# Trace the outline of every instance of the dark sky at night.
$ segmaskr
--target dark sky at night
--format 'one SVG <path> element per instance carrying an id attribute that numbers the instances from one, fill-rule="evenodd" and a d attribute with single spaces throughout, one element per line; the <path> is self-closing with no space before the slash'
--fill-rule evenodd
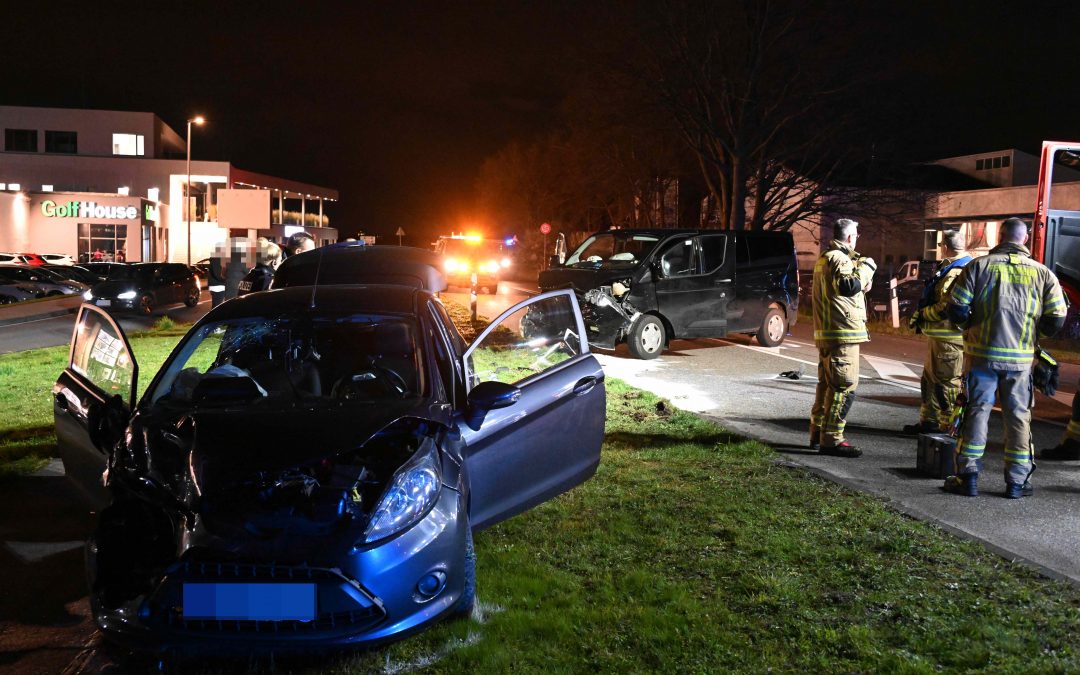
<path id="1" fill-rule="evenodd" d="M 5 6 L 0 104 L 145 110 L 157 113 L 182 134 L 186 117 L 201 112 L 211 121 L 193 140 L 194 158 L 230 160 L 239 167 L 339 189 L 343 199 L 333 216 L 344 237 L 356 229 L 388 234 L 400 225 L 411 232 L 444 230 L 469 218 L 477 170 L 483 159 L 511 140 L 531 138 L 556 124 L 558 107 L 579 65 L 578 53 L 602 35 L 604 11 L 583 2 L 263 3 L 85 3 L 22 3 Z M 1035 152 L 1041 139 L 1079 137 L 1080 65 L 1072 33 L 1080 18 L 1080 3 L 856 3 L 858 15 L 840 17 L 842 29 L 821 39 L 857 62 L 869 50 L 883 67 L 874 97 L 887 90 L 896 103 L 875 117 L 875 131 L 888 151 L 916 159 L 1016 147 Z"/>

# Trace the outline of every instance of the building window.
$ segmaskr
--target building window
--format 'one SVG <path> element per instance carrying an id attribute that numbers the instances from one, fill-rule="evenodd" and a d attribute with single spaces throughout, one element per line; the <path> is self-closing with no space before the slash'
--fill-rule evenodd
<path id="1" fill-rule="evenodd" d="M 126 262 L 127 230 L 127 225 L 79 223 L 78 228 L 78 258 L 80 262 Z"/>
<path id="2" fill-rule="evenodd" d="M 1001 159 L 1001 167 L 1004 168 L 1008 168 L 1010 165 L 1010 157 L 1008 156 L 1003 156 Z"/>
<path id="3" fill-rule="evenodd" d="M 11 152 L 38 152 L 37 130 L 13 129 L 5 129 L 5 150 Z"/>
<path id="4" fill-rule="evenodd" d="M 45 152 L 49 153 L 72 154 L 77 154 L 77 132 L 69 131 L 55 131 L 45 130 Z"/>
<path id="5" fill-rule="evenodd" d="M 984 168 L 984 160 L 980 159 L 979 159 L 977 160 L 976 161 L 976 170 L 983 170 Z"/>
<path id="6" fill-rule="evenodd" d="M 993 158 L 993 169 L 997 169 L 1001 168 L 1002 164 L 1002 158 L 1000 157 L 997 157 Z"/>
<path id="7" fill-rule="evenodd" d="M 144 145 L 144 135 L 113 133 L 113 155 L 142 156 L 145 154 Z"/>

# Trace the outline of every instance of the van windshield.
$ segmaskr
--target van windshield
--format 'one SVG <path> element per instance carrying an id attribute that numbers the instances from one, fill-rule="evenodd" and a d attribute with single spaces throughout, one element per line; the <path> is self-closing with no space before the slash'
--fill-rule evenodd
<path id="1" fill-rule="evenodd" d="M 595 234 L 589 237 L 568 257 L 565 264 L 569 267 L 584 268 L 632 268 L 648 256 L 659 240 L 657 236 L 639 234 L 629 231 L 622 231 Z"/>

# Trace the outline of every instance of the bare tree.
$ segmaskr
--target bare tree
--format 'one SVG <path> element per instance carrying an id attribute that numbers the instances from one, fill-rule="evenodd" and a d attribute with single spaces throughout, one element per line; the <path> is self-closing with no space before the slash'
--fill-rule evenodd
<path id="1" fill-rule="evenodd" d="M 845 162 L 852 135 L 852 120 L 845 98 L 852 92 L 851 69 L 835 68 L 836 55 L 817 44 L 823 13 L 811 14 L 799 5 L 763 0 L 670 0 L 647 5 L 631 40 L 643 47 L 642 60 L 628 65 L 674 119 L 714 202 L 719 226 L 730 229 L 790 229 L 795 223 L 821 212 Z"/>

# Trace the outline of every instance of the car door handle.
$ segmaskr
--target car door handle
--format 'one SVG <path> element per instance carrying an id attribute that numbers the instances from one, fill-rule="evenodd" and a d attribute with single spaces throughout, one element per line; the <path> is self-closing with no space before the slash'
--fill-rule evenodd
<path id="1" fill-rule="evenodd" d="M 597 383 L 597 378 L 593 376 L 590 376 L 583 378 L 577 382 L 573 390 L 573 395 L 581 395 L 590 391 Z"/>
<path id="2" fill-rule="evenodd" d="M 727 279 L 722 279 L 714 280 L 714 285 L 720 285 L 725 283 L 729 283 L 733 280 L 729 278 Z"/>

